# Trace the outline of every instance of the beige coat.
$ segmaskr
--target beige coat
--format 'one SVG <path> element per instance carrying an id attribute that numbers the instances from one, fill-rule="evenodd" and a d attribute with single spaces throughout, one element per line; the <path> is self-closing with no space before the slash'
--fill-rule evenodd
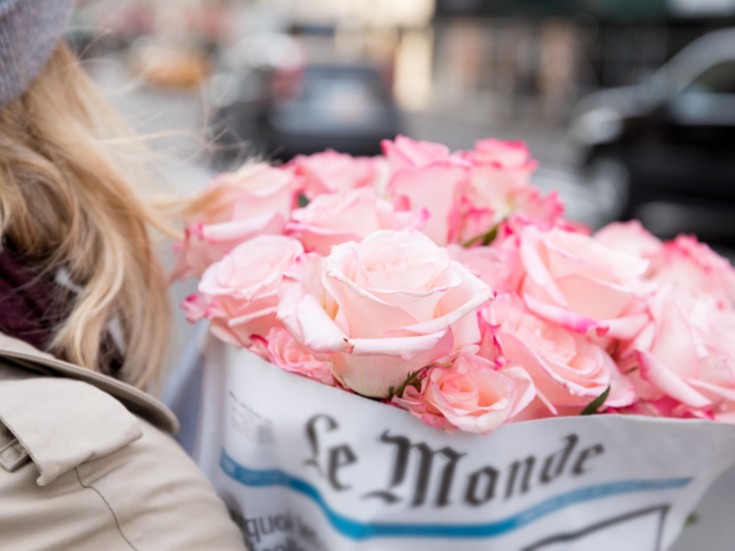
<path id="1" fill-rule="evenodd" d="M 177 420 L 162 404 L 139 390 L 108 377 L 60 361 L 24 343 L 0 334 L 0 549 L 17 551 L 64 550 L 87 551 L 245 550 L 241 534 L 229 518 L 225 507 L 196 467 L 167 433 L 177 430 Z"/>

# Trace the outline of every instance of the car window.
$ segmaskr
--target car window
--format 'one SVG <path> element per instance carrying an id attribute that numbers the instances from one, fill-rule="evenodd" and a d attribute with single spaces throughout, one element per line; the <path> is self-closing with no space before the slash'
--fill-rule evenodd
<path id="1" fill-rule="evenodd" d="M 669 102 L 669 111 L 673 121 L 678 124 L 714 127 L 729 127 L 735 125 L 735 59 L 716 63 L 705 70 Z"/>
<path id="2" fill-rule="evenodd" d="M 708 68 L 703 72 L 682 91 L 686 93 L 727 94 L 735 94 L 735 59 L 720 62 Z"/>

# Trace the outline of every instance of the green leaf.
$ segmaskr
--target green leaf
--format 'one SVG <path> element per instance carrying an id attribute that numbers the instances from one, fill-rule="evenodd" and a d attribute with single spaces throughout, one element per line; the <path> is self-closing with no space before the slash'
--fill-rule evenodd
<path id="1" fill-rule="evenodd" d="M 403 394 L 408 386 L 413 386 L 416 390 L 420 390 L 421 386 L 421 376 L 425 368 L 420 369 L 410 373 L 404 381 L 397 389 L 392 386 L 389 389 L 387 400 L 390 401 L 395 397 L 402 397 Z"/>
<path id="2" fill-rule="evenodd" d="M 604 403 L 608 397 L 611 389 L 609 385 L 603 393 L 589 403 L 582 411 L 579 415 L 593 415 L 599 413 L 599 409 Z"/>
<path id="3" fill-rule="evenodd" d="M 483 238 L 482 243 L 483 246 L 487 246 L 491 244 L 496 238 L 498 234 L 498 226 L 496 225 L 495 227 L 490 230 L 485 234 Z"/>
<path id="4" fill-rule="evenodd" d="M 494 226 L 485 233 L 476 236 L 470 239 L 462 244 L 463 247 L 468 248 L 478 243 L 479 243 L 483 246 L 487 246 L 491 244 L 496 238 L 498 234 L 500 224 Z"/>
<path id="5" fill-rule="evenodd" d="M 303 193 L 299 193 L 298 197 L 297 198 L 298 208 L 302 208 L 306 207 L 309 203 L 309 199 Z"/>
<path id="6" fill-rule="evenodd" d="M 696 524 L 700 521 L 700 517 L 699 516 L 696 512 L 692 512 L 687 518 L 685 522 L 685 528 L 692 526 Z"/>

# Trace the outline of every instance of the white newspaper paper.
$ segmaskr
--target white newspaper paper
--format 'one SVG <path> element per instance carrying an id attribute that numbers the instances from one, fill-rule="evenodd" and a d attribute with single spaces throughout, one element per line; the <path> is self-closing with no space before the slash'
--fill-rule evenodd
<path id="1" fill-rule="evenodd" d="M 204 387 L 196 457 L 226 502 L 254 551 L 432 550 L 615 551 L 659 551 L 667 549 L 679 534 L 693 508 L 717 476 L 735 462 L 735 427 L 704 421 L 680 421 L 606 415 L 533 421 L 507 425 L 486 436 L 461 433 L 448 434 L 426 425 L 404 411 L 319 384 L 285 372 L 246 351 L 211 340 L 206 344 Z"/>

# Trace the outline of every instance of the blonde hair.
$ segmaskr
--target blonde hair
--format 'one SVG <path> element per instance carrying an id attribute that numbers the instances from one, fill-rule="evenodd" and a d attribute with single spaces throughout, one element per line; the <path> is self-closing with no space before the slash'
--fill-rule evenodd
<path id="1" fill-rule="evenodd" d="M 128 168 L 141 160 L 137 151 L 123 158 L 123 152 L 134 150 L 136 142 L 119 118 L 103 99 L 67 47 L 60 43 L 40 74 L 23 95 L 0 110 L 0 234 L 42 270 L 57 271 L 62 268 L 78 291 L 69 297 L 68 314 L 55 330 L 49 351 L 86 368 L 100 371 L 105 361 L 102 344 L 113 321 L 120 329 L 124 343 L 124 361 L 118 377 L 140 388 L 157 381 L 166 354 L 170 329 L 170 312 L 165 274 L 155 256 L 148 228 L 166 229 L 159 214 L 143 202 L 127 183 Z"/>

